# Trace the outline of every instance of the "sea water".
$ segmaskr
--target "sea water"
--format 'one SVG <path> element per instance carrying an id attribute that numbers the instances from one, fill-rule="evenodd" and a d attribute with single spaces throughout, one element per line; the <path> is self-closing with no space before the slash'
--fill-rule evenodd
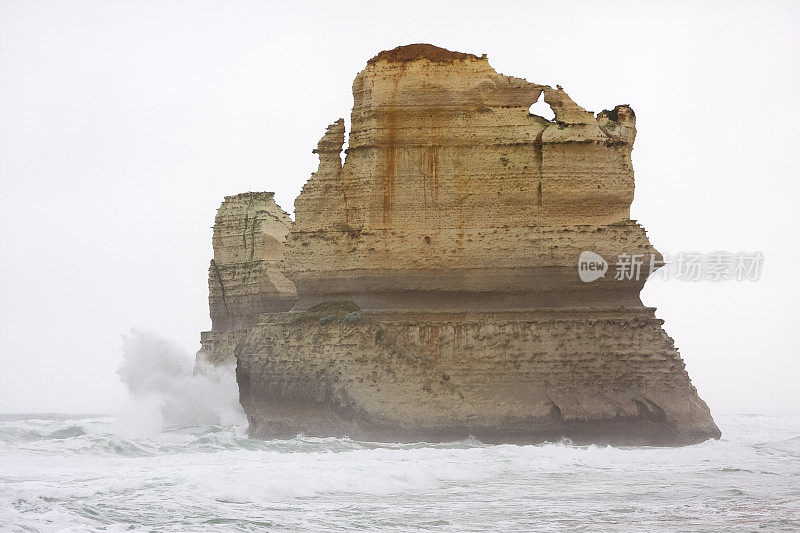
<path id="1" fill-rule="evenodd" d="M 232 375 L 194 375 L 187 364 L 175 364 L 174 348 L 146 337 L 129 339 L 121 375 L 132 390 L 131 409 L 111 416 L 21 414 L 0 416 L 0 530 L 5 531 L 353 531 L 554 531 L 634 531 L 800 530 L 800 418 L 753 415 L 715 416 L 723 434 L 722 440 L 675 448 L 577 446 L 567 441 L 530 445 L 490 445 L 474 440 L 440 444 L 426 443 L 400 444 L 360 442 L 344 438 L 307 438 L 265 441 L 248 439 Z"/>

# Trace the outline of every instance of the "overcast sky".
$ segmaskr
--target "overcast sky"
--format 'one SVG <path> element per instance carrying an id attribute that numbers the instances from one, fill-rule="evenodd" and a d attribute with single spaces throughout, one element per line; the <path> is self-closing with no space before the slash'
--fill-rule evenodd
<path id="1" fill-rule="evenodd" d="M 486 53 L 497 72 L 564 88 L 576 102 L 595 112 L 626 102 L 636 113 L 638 133 L 633 154 L 637 188 L 631 215 L 645 226 L 660 251 L 762 251 L 766 262 L 759 282 L 689 282 L 650 280 L 642 294 L 645 304 L 655 306 L 683 356 L 694 384 L 714 412 L 800 414 L 800 338 L 798 334 L 800 182 L 797 171 L 800 142 L 800 3 L 669 3 L 453 2 L 278 3 L 246 1 L 0 1 L 0 411 L 111 411 L 125 395 L 115 373 L 121 358 L 121 335 L 137 327 L 171 338 L 191 353 L 198 349 L 200 331 L 208 329 L 207 276 L 213 219 L 223 196 L 248 191 L 272 191 L 287 212 L 318 161 L 311 151 L 329 123 L 350 115 L 352 79 L 377 52 L 403 44 L 427 42 L 462 52 Z"/>

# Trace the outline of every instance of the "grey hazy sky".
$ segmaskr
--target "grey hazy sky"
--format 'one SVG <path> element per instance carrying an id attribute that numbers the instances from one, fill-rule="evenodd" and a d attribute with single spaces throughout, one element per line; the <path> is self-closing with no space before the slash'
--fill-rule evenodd
<path id="1" fill-rule="evenodd" d="M 633 154 L 637 188 L 631 216 L 645 225 L 654 244 L 663 252 L 728 250 L 761 251 L 766 258 L 760 282 L 696 283 L 650 280 L 642 295 L 646 304 L 656 306 L 685 360 L 693 381 L 714 412 L 800 413 L 800 337 L 797 333 L 799 184 L 796 170 L 800 136 L 800 3 L 705 3 L 417 2 L 85 1 L 0 1 L 0 411 L 110 411 L 125 395 L 114 371 L 120 363 L 121 336 L 135 326 L 169 337 L 192 353 L 198 348 L 199 332 L 209 328 L 206 281 L 213 217 L 224 195 L 269 189 L 287 211 L 317 162 L 311 151 L 329 123 L 350 115 L 352 78 L 376 52 L 407 43 L 428 42 L 462 52 L 487 53 L 495 70 L 543 84 L 561 84 L 578 103 L 596 112 L 622 102 L 637 112 L 638 135 Z"/>

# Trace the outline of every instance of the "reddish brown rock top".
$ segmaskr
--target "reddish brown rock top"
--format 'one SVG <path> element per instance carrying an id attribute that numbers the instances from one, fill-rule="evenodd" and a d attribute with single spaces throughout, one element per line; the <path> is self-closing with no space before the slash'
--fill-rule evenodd
<path id="1" fill-rule="evenodd" d="M 367 64 L 373 64 L 381 60 L 393 62 L 407 62 L 419 59 L 426 59 L 433 62 L 452 62 L 456 60 L 473 59 L 485 59 L 485 56 L 479 57 L 473 54 L 457 52 L 452 51 L 426 43 L 418 43 L 403 46 L 399 46 L 391 50 L 381 52 L 369 60 Z"/>

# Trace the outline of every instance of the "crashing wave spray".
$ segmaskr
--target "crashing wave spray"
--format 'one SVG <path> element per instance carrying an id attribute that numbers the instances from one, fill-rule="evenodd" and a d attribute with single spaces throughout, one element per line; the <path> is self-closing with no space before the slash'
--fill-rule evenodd
<path id="1" fill-rule="evenodd" d="M 238 400 L 238 390 L 233 365 L 211 365 L 199 360 L 196 368 L 194 357 L 173 342 L 148 332 L 133 329 L 130 335 L 123 336 L 123 361 L 118 370 L 118 374 L 130 393 L 133 405 L 122 415 L 129 422 L 135 422 L 141 429 L 143 424 L 151 430 L 180 427 L 210 425 L 246 425 L 246 420 Z"/>

